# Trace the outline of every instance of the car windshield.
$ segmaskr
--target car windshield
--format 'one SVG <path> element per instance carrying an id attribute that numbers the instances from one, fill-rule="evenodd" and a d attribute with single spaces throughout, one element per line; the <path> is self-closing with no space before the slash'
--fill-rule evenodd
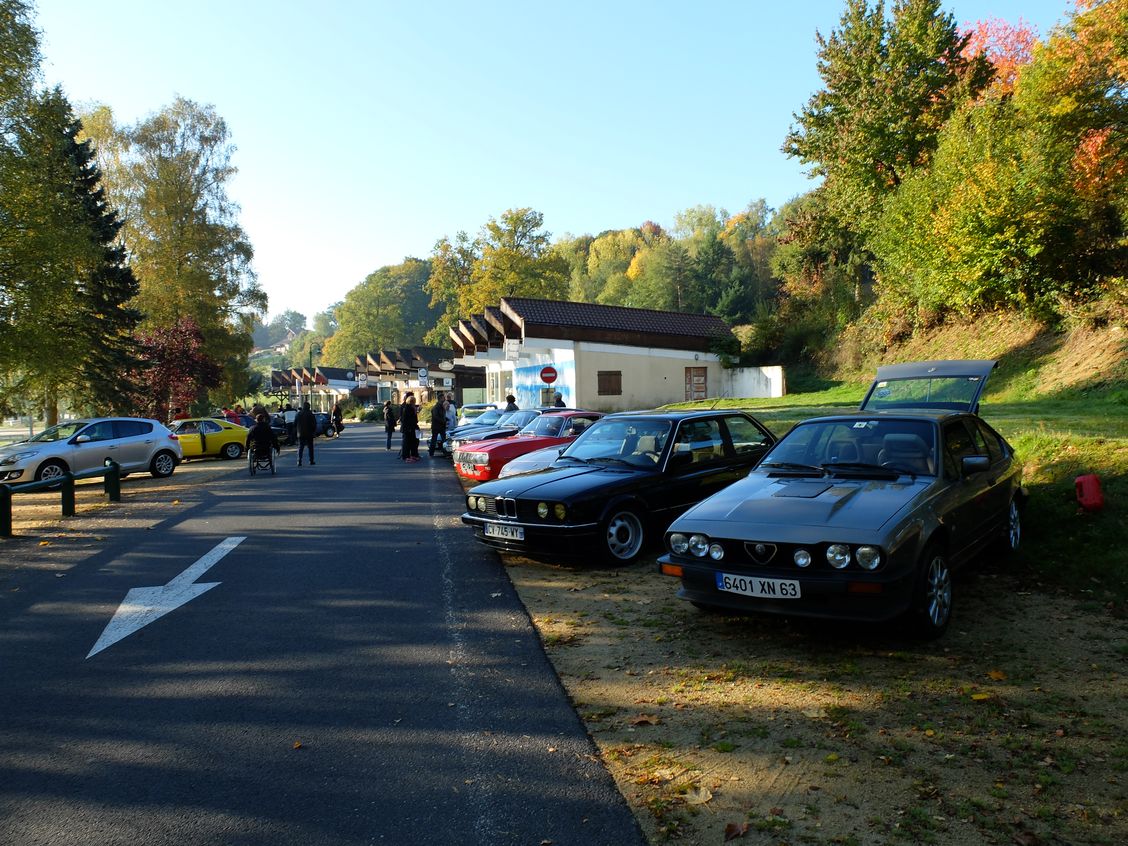
<path id="1" fill-rule="evenodd" d="M 28 440 L 31 442 L 51 442 L 65 440 L 69 439 L 81 430 L 88 425 L 89 421 L 71 421 L 48 428 Z"/>
<path id="2" fill-rule="evenodd" d="M 546 415 L 541 415 L 530 422 L 521 430 L 520 434 L 548 437 L 559 437 L 564 425 L 566 418 L 558 416 Z"/>
<path id="3" fill-rule="evenodd" d="M 982 379 L 978 376 L 942 376 L 938 377 L 919 377 L 877 381 L 864 409 L 870 411 L 894 408 L 943 408 L 957 410 L 966 410 L 971 408 L 981 388 Z"/>
<path id="4" fill-rule="evenodd" d="M 540 415 L 539 412 L 531 410 L 519 410 L 507 414 L 498 421 L 498 426 L 513 426 L 520 429 Z"/>
<path id="5" fill-rule="evenodd" d="M 915 475 L 936 475 L 936 436 L 934 423 L 924 420 L 910 420 L 861 418 L 815 420 L 798 424 L 763 458 L 758 468 L 767 472 L 804 474 L 886 472 L 909 473 Z"/>
<path id="6" fill-rule="evenodd" d="M 590 463 L 608 462 L 623 463 L 638 467 L 655 468 L 669 438 L 672 422 L 665 420 L 637 419 L 604 420 L 594 423 L 575 440 L 562 456 Z"/>

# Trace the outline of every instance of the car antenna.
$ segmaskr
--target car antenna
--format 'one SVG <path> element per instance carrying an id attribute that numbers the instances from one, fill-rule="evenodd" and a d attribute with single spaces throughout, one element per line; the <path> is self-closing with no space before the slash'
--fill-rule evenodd
<path id="1" fill-rule="evenodd" d="M 728 395 L 728 391 L 724 391 L 721 395 L 717 397 L 712 405 L 709 410 L 714 410 L 719 402 Z"/>

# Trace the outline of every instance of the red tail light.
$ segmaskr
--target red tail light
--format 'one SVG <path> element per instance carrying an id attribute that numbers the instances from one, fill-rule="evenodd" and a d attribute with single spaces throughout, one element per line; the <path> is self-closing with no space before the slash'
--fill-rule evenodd
<path id="1" fill-rule="evenodd" d="M 174 433 L 169 433 L 169 436 L 168 434 L 169 439 L 174 441 L 178 441 L 178 435 Z"/>

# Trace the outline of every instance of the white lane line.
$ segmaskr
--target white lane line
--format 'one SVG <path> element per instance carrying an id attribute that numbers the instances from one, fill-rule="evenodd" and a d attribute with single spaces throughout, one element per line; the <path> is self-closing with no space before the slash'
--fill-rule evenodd
<path id="1" fill-rule="evenodd" d="M 129 591 L 86 658 L 89 658 L 216 586 L 219 582 L 196 584 L 199 578 L 244 540 L 246 536 L 233 536 L 225 539 L 181 573 L 162 586 L 134 588 Z"/>

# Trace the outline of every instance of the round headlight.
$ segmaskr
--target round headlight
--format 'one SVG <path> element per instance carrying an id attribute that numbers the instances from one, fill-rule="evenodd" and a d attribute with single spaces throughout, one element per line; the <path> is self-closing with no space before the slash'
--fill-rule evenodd
<path id="1" fill-rule="evenodd" d="M 705 535 L 695 534 L 689 537 L 689 550 L 695 557 L 704 557 L 707 553 L 709 544 L 709 540 Z"/>
<path id="2" fill-rule="evenodd" d="M 668 542 L 672 552 L 679 555 L 687 552 L 689 545 L 689 539 L 683 534 L 679 533 L 675 533 L 670 535 Z"/>
<path id="3" fill-rule="evenodd" d="M 544 502 L 537 503 L 537 513 L 539 517 L 544 518 L 548 517 L 549 509 L 548 504 Z"/>
<path id="4" fill-rule="evenodd" d="M 867 546 L 861 546 L 856 551 L 856 558 L 859 565 L 866 570 L 873 570 L 877 568 L 881 562 L 880 550 L 875 547 Z"/>
<path id="5" fill-rule="evenodd" d="M 479 512 L 485 513 L 487 509 L 487 505 L 485 497 L 479 497 L 477 501 L 477 507 Z"/>
<path id="6" fill-rule="evenodd" d="M 467 496 L 467 503 L 468 509 L 472 511 L 476 509 L 476 496 Z"/>
<path id="7" fill-rule="evenodd" d="M 805 568 L 811 564 L 811 555 L 806 549 L 797 549 L 793 555 L 793 561 L 798 567 Z"/>
<path id="8" fill-rule="evenodd" d="M 718 543 L 711 543 L 708 549 L 708 554 L 711 559 L 718 561 L 724 558 L 724 548 Z"/>
<path id="9" fill-rule="evenodd" d="M 559 503 L 554 505 L 553 511 L 556 518 L 561 521 L 565 519 L 567 512 L 565 505 Z"/>
<path id="10" fill-rule="evenodd" d="M 827 548 L 826 555 L 826 559 L 831 566 L 837 569 L 843 569 L 850 563 L 851 557 L 849 547 L 843 544 L 832 544 Z"/>

